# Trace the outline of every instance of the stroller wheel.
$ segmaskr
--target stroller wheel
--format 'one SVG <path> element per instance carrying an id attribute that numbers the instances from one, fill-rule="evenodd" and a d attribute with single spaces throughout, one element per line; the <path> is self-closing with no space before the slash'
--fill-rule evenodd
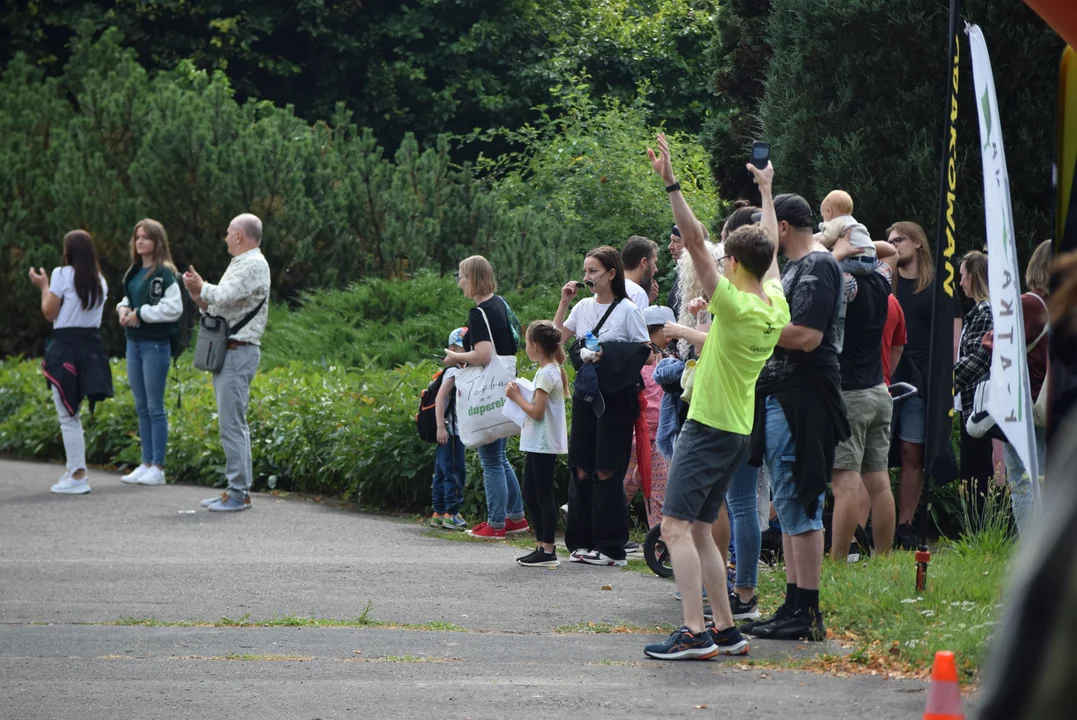
<path id="1" fill-rule="evenodd" d="M 672 564 L 669 551 L 661 536 L 661 526 L 654 526 L 648 533 L 643 546 L 644 556 L 648 567 L 657 575 L 664 578 L 671 578 L 673 574 Z"/>

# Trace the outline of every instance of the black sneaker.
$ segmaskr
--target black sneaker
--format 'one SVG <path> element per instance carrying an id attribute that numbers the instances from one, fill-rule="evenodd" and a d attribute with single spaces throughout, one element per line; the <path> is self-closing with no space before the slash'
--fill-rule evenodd
<path id="1" fill-rule="evenodd" d="M 709 632 L 705 631 L 698 636 L 694 635 L 687 627 L 683 627 L 678 630 L 674 631 L 666 641 L 647 645 L 644 650 L 646 655 L 653 658 L 665 660 L 706 659 L 714 657 L 721 652 L 715 645 Z"/>
<path id="2" fill-rule="evenodd" d="M 541 553 L 541 548 L 537 548 L 526 555 L 516 558 L 516 561 L 521 564 L 525 561 L 532 560 Z"/>
<path id="3" fill-rule="evenodd" d="M 872 539 L 867 529 L 858 525 L 855 531 L 854 537 L 854 541 L 858 548 L 858 552 L 863 559 L 871 556 L 873 544 Z"/>
<path id="4" fill-rule="evenodd" d="M 784 604 L 773 615 L 767 618 L 755 620 L 738 626 L 738 630 L 743 634 L 749 634 L 758 636 L 756 630 L 764 626 L 775 624 L 783 621 L 791 615 L 792 611 L 788 609 Z"/>
<path id="5" fill-rule="evenodd" d="M 743 603 L 735 592 L 730 594 L 729 601 L 734 621 L 759 619 L 761 614 L 758 609 L 758 601 L 755 595 L 748 601 Z"/>
<path id="6" fill-rule="evenodd" d="M 639 544 L 631 541 L 625 543 L 624 548 L 626 555 L 636 555 L 641 553 L 641 548 Z"/>
<path id="7" fill-rule="evenodd" d="M 911 525 L 906 523 L 898 525 L 895 531 L 894 546 L 899 549 L 908 550 L 916 550 L 919 545 L 919 540 Z"/>
<path id="8" fill-rule="evenodd" d="M 548 553 L 541 549 L 537 549 L 529 555 L 516 559 L 521 566 L 530 567 L 556 567 L 560 564 L 556 553 Z"/>
<path id="9" fill-rule="evenodd" d="M 736 627 L 731 627 L 721 631 L 716 630 L 713 624 L 708 624 L 707 628 L 712 640 L 719 650 L 719 654 L 730 655 L 743 655 L 748 654 L 750 647 L 750 643 Z"/>
<path id="10" fill-rule="evenodd" d="M 754 634 L 758 637 L 766 639 L 785 640 L 820 641 L 825 640 L 826 630 L 821 615 L 811 611 L 797 610 L 782 621 L 755 629 Z"/>

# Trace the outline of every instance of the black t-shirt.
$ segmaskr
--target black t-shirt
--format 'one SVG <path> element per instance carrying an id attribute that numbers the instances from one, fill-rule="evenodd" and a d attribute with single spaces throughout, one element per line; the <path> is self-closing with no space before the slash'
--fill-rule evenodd
<path id="1" fill-rule="evenodd" d="M 517 353 L 520 330 L 519 322 L 506 303 L 500 296 L 496 295 L 472 308 L 469 312 L 468 330 L 463 339 L 465 352 L 471 351 L 476 343 L 483 341 L 493 341 L 495 355 L 513 355 Z M 490 333 L 483 317 L 483 311 L 489 324 Z"/>
<path id="2" fill-rule="evenodd" d="M 919 279 L 909 279 L 898 276 L 895 294 L 904 313 L 906 322 L 907 342 L 904 353 L 915 357 L 922 356 L 925 362 L 929 353 L 931 338 L 932 304 L 935 290 L 934 281 L 918 294 L 914 292 Z M 960 300 L 955 296 L 953 302 L 954 306 L 952 314 L 953 318 L 962 318 L 963 314 Z"/>
<path id="3" fill-rule="evenodd" d="M 874 272 L 866 276 L 852 276 L 857 285 L 856 296 L 847 302 L 844 342 L 839 359 L 841 369 L 842 391 L 861 390 L 875 387 L 883 382 L 881 351 L 883 330 L 887 319 L 890 284 L 881 274 Z"/>
<path id="4" fill-rule="evenodd" d="M 844 277 L 837 262 L 828 251 L 813 251 L 800 259 L 786 264 L 782 278 L 782 284 L 790 309 L 791 323 L 822 331 L 823 338 L 819 346 L 812 352 L 785 349 L 778 346 L 760 374 L 759 386 L 769 393 L 802 371 L 840 373 L 838 357 L 843 343 L 845 320 Z"/>

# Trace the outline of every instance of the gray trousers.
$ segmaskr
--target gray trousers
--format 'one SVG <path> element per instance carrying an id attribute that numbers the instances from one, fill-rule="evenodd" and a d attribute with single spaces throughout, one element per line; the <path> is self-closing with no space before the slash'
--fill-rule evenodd
<path id="1" fill-rule="evenodd" d="M 226 460 L 225 471 L 228 482 L 228 492 L 234 498 L 241 500 L 248 494 L 253 481 L 253 471 L 249 428 L 246 417 L 248 408 L 250 385 L 260 364 L 260 348 L 249 344 L 227 351 L 222 370 L 212 376 L 218 411 L 220 436 Z"/>

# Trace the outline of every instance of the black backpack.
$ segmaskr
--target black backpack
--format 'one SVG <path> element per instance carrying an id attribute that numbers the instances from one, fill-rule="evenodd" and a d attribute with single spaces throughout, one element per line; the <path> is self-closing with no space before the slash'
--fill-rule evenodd
<path id="1" fill-rule="evenodd" d="M 420 397 L 419 408 L 415 418 L 420 439 L 426 442 L 437 443 L 437 434 L 438 430 L 435 407 L 437 394 L 441 388 L 444 378 L 444 371 L 438 371 L 433 377 L 427 388 L 423 390 Z M 454 395 L 447 401 L 445 416 L 449 422 L 454 412 L 455 399 Z"/>
<path id="2" fill-rule="evenodd" d="M 195 324 L 195 318 L 199 315 L 199 310 L 190 295 L 181 277 L 177 276 L 177 282 L 180 288 L 182 304 L 182 313 L 177 323 L 177 330 L 170 339 L 171 356 L 174 361 L 186 351 L 191 341 Z"/>

